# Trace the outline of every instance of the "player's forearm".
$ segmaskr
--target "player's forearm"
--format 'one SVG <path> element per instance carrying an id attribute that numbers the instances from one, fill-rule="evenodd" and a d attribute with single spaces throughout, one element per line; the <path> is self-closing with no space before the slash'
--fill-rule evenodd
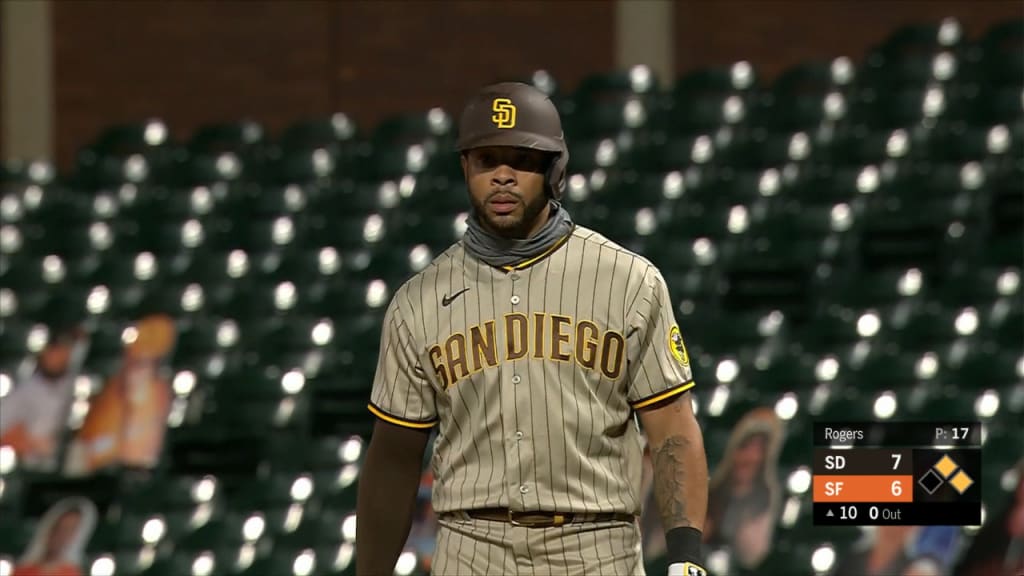
<path id="1" fill-rule="evenodd" d="M 360 576 L 391 575 L 410 531 L 422 466 L 423 449 L 426 439 L 419 443 L 412 437 L 412 442 L 396 443 L 393 437 L 387 438 L 377 430 L 371 441 L 360 477 L 357 506 L 356 572 Z"/>
<path id="2" fill-rule="evenodd" d="M 708 471 L 701 430 L 692 415 L 674 419 L 664 436 L 652 440 L 651 450 L 654 480 L 654 495 L 665 531 L 680 527 L 688 527 L 703 530 L 707 510 L 708 492 Z"/>

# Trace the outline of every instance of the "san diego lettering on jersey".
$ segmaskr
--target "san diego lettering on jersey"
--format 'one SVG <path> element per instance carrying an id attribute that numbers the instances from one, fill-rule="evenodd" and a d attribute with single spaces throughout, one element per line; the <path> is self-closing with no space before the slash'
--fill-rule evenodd
<path id="1" fill-rule="evenodd" d="M 515 313 L 505 314 L 501 320 L 489 320 L 483 323 L 470 326 L 466 332 L 455 332 L 444 340 L 429 347 L 428 352 L 432 368 L 442 386 L 447 389 L 477 372 L 496 367 L 501 363 L 527 358 L 546 359 L 558 362 L 573 362 L 584 369 L 598 372 L 607 379 L 616 380 L 622 376 L 625 362 L 626 340 L 619 331 L 602 329 L 596 322 L 584 319 L 575 322 L 571 316 L 538 312 L 533 314 Z"/>

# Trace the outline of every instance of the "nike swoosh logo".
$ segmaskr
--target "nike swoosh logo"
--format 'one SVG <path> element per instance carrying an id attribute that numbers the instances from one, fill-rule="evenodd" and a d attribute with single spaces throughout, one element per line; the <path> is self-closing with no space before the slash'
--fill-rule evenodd
<path id="1" fill-rule="evenodd" d="M 457 297 L 469 290 L 469 288 L 465 288 L 455 293 L 450 296 L 444 295 L 441 302 L 442 306 L 445 307 L 449 306 Z"/>

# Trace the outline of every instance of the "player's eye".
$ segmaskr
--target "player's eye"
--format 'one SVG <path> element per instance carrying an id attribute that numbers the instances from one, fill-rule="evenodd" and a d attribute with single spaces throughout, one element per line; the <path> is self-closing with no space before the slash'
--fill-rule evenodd
<path id="1" fill-rule="evenodd" d="M 490 153 L 482 153 L 477 156 L 477 162 L 480 167 L 486 169 L 492 169 L 497 167 L 497 160 L 494 154 Z"/>

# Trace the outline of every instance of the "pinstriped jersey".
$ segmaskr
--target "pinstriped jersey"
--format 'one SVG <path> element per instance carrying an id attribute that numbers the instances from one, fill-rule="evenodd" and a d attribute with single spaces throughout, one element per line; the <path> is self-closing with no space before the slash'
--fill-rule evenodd
<path id="1" fill-rule="evenodd" d="M 682 393 L 694 386 L 686 349 L 661 272 L 647 260 L 587 228 L 578 226 L 544 254 L 515 266 L 500 268 L 480 262 L 457 242 L 396 291 L 386 309 L 379 358 L 368 409 L 378 417 L 393 424 L 416 428 L 438 427 L 431 464 L 434 476 L 433 506 L 437 512 L 504 506 L 516 511 L 609 512 L 640 513 L 641 437 L 633 416 L 634 410 Z"/>

